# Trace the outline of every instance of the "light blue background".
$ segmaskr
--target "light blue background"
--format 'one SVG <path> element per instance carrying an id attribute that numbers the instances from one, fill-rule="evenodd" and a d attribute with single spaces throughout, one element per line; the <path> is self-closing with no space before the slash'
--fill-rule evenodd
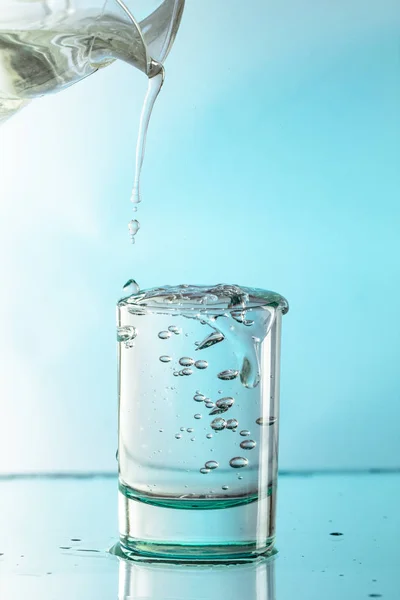
<path id="1" fill-rule="evenodd" d="M 142 226 L 135 247 L 129 247 L 127 225 L 132 213 L 129 200 L 133 179 L 134 150 L 138 119 L 147 81 L 123 63 L 112 66 L 59 95 L 37 101 L 4 125 L 0 133 L 0 238 L 2 291 L 0 301 L 0 471 L 110 470 L 115 468 L 116 426 L 116 367 L 114 306 L 122 284 L 132 276 L 144 287 L 168 283 L 203 283 L 232 282 L 277 290 L 290 299 L 291 311 L 284 319 L 282 358 L 281 469 L 393 467 L 400 465 L 400 394 L 399 359 L 400 329 L 396 306 L 399 276 L 400 228 L 400 16 L 397 0 L 337 1 L 287 0 L 279 3 L 189 0 L 177 41 L 168 60 L 166 82 L 152 120 L 143 175 L 143 202 L 137 214 Z"/>

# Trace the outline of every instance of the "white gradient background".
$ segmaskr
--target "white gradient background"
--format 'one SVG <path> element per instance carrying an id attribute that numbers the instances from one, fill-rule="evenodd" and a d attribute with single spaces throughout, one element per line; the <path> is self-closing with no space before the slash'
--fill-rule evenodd
<path id="1" fill-rule="evenodd" d="M 292 307 L 283 324 L 281 453 L 282 469 L 396 467 L 400 464 L 400 391 L 399 360 L 400 328 L 396 305 L 399 290 L 400 224 L 400 14 L 398 0 L 280 1 L 188 0 L 179 36 L 167 62 L 167 78 L 151 124 L 143 176 L 143 202 L 137 214 L 142 226 L 133 249 L 128 244 L 127 223 L 131 216 L 129 199 L 133 178 L 134 147 L 140 108 L 146 85 L 144 77 L 123 63 L 111 66 L 61 94 L 36 101 L 0 129 L 0 359 L 0 472 L 39 471 L 99 471 L 115 469 L 116 401 L 115 304 L 122 284 L 132 276 L 144 287 L 169 283 L 216 283 L 222 281 L 270 288 L 286 295 Z"/>

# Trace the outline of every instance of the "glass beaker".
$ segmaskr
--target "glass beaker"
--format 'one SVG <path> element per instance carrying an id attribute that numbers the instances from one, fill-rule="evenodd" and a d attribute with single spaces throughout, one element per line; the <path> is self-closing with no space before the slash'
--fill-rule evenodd
<path id="1" fill-rule="evenodd" d="M 222 284 L 215 286 L 184 286 L 157 288 L 124 298 L 118 302 L 119 394 L 119 525 L 122 550 L 128 555 L 140 554 L 180 559 L 225 559 L 255 556 L 272 551 L 275 535 L 278 448 L 279 372 L 281 317 L 289 308 L 283 296 L 267 291 Z"/>
<path id="2" fill-rule="evenodd" d="M 33 98 L 61 90 L 93 73 L 117 59 L 125 60 L 151 77 L 158 72 L 170 49 L 178 30 L 184 6 L 184 0 L 170 0 L 145 2 L 146 11 L 140 10 L 132 0 L 30 0 L 7 0 L 0 6 L 0 123 L 24 106 Z"/>

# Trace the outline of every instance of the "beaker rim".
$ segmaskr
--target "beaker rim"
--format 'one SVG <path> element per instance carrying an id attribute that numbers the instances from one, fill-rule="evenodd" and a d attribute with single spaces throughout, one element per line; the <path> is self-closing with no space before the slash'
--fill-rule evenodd
<path id="1" fill-rule="evenodd" d="M 257 308 L 273 308 L 286 314 L 289 308 L 288 301 L 281 294 L 265 289 L 226 284 L 208 285 L 186 285 L 165 286 L 146 289 L 134 294 L 123 297 L 118 302 L 119 307 L 127 305 L 133 309 L 148 311 L 160 310 L 170 312 L 187 311 L 193 314 L 194 311 L 220 314 L 229 311 L 244 311 Z"/>

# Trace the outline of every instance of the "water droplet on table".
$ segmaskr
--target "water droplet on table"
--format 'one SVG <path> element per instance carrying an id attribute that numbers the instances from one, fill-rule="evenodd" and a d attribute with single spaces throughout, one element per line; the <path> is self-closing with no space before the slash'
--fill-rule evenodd
<path id="1" fill-rule="evenodd" d="M 242 468 L 247 466 L 248 465 L 248 461 L 246 458 L 242 457 L 235 457 L 231 459 L 229 463 L 232 468 Z"/>

